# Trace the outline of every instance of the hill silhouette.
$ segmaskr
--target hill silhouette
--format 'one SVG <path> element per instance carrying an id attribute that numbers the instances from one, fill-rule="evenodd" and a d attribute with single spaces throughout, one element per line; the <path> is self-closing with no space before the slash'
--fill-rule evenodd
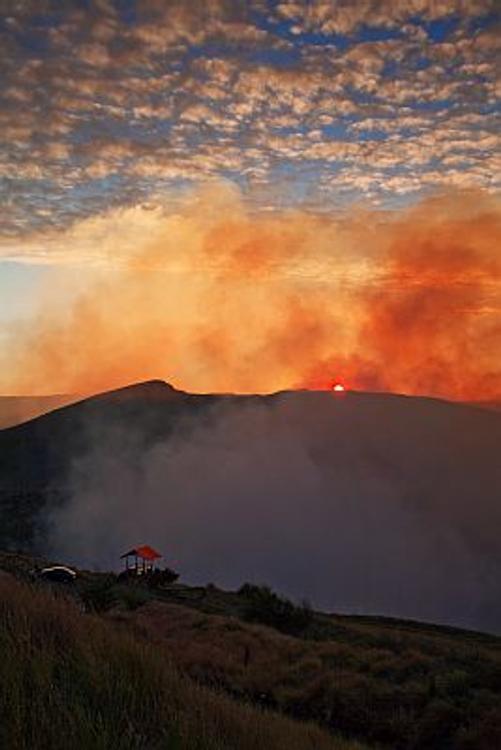
<path id="1" fill-rule="evenodd" d="M 0 543 L 5 547 L 52 551 L 86 566 L 113 567 L 124 548 L 144 540 L 169 553 L 193 581 L 211 579 L 232 587 L 242 580 L 265 581 L 297 599 L 307 595 L 322 608 L 410 617 L 497 631 L 501 630 L 501 614 L 496 582 L 501 574 L 501 558 L 497 530 L 501 522 L 501 468 L 497 457 L 501 440 L 501 416 L 495 412 L 440 400 L 377 393 L 287 391 L 270 395 L 188 394 L 160 381 L 151 381 L 100 394 L 0 432 Z"/>
<path id="2" fill-rule="evenodd" d="M 77 396 L 64 394 L 62 395 L 57 394 L 45 396 L 0 396 L 0 429 L 4 429 L 28 421 L 71 402 L 78 400 Z"/>

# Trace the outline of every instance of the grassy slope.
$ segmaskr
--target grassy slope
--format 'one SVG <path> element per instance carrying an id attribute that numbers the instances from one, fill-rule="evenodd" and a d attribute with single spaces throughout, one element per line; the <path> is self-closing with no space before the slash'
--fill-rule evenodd
<path id="1" fill-rule="evenodd" d="M 501 642 L 483 635 L 407 623 L 384 623 L 317 616 L 300 638 L 231 617 L 207 614 L 198 608 L 182 606 L 153 599 L 133 611 L 111 612 L 108 616 L 134 630 L 148 642 L 165 646 L 182 671 L 209 685 L 215 685 L 247 700 L 265 699 L 267 705 L 296 718 L 312 719 L 335 732 L 395 748 L 481 748 L 488 750 L 501 744 Z"/>
<path id="2" fill-rule="evenodd" d="M 74 600 L 38 590 L 5 574 L 0 575 L 0 746 L 14 750 L 59 750 L 92 748 L 96 750 L 168 749 L 177 750 L 280 750 L 285 747 L 294 750 L 355 750 L 361 746 L 331 737 L 316 726 L 304 724 L 235 701 L 221 693 L 209 690 L 181 674 L 173 665 L 168 653 L 138 639 L 130 632 L 119 632 L 113 624 L 96 615 L 84 614 Z"/>
<path id="3" fill-rule="evenodd" d="M 501 640 L 492 636 L 419 623 L 376 618 L 333 617 L 316 612 L 296 636 L 248 620 L 250 596 L 208 587 L 173 586 L 153 592 L 141 587 L 118 585 L 111 575 L 82 573 L 76 590 L 77 599 L 101 611 L 100 624 L 120 642 L 119 637 L 174 666 L 188 679 L 239 699 L 241 704 L 265 705 L 297 719 L 312 720 L 335 733 L 380 746 L 411 749 L 489 750 L 501 745 Z M 33 564 L 33 559 L 5 554 L 0 556 L 0 567 L 24 576 Z M 71 615 L 82 624 L 82 633 L 95 620 L 87 615 Z M 274 745 L 270 739 L 262 747 L 295 747 L 291 743 Z"/>

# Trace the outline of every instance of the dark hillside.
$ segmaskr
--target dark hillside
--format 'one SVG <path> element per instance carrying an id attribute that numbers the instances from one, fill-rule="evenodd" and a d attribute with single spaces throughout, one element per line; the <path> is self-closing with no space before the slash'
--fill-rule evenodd
<path id="1" fill-rule="evenodd" d="M 175 430 L 189 430 L 194 423 L 204 419 L 210 410 L 227 403 L 251 403 L 262 398 L 257 396 L 196 395 L 179 391 L 163 381 L 149 381 L 94 396 L 63 407 L 25 423 L 0 431 L 0 473 L 3 487 L 27 486 L 31 489 L 37 489 L 62 476 L 71 458 L 88 449 L 90 441 L 111 440 L 117 435 L 131 434 L 143 446 L 168 437 Z M 273 400 L 276 396 L 264 397 Z"/>
<path id="2" fill-rule="evenodd" d="M 243 580 L 266 581 L 293 598 L 309 597 L 320 607 L 349 612 L 387 614 L 501 632 L 501 611 L 499 602 L 501 498 L 501 414 L 433 399 L 367 393 L 285 392 L 267 396 L 191 395 L 155 380 L 86 399 L 0 433 L 0 545 L 51 552 L 84 566 L 113 567 L 125 545 L 144 538 L 172 557 L 191 581 L 214 580 L 231 589 Z"/>
<path id="3" fill-rule="evenodd" d="M 157 440 L 166 439 L 174 428 L 179 429 L 181 424 L 199 416 L 212 405 L 212 400 L 179 392 L 161 381 L 153 381 L 98 395 L 56 410 L 25 423 L 0 431 L 0 540 L 3 545 L 23 546 L 39 543 L 43 548 L 44 514 L 47 509 L 65 502 L 67 477 L 72 460 L 86 453 L 90 445 L 97 444 L 109 445 L 127 435 L 136 443 L 138 452 Z"/>
<path id="4" fill-rule="evenodd" d="M 162 381 L 151 381 L 94 396 L 56 410 L 25 423 L 0 431 L 0 503 L 8 501 L 9 496 L 23 494 L 37 497 L 42 507 L 48 494 L 61 489 L 71 460 L 89 450 L 91 445 L 103 446 L 125 436 L 136 442 L 138 451 L 159 441 L 168 439 L 172 432 L 189 434 L 190 430 L 227 409 L 246 409 L 255 404 L 281 407 L 276 417 L 291 420 L 291 426 L 306 411 L 316 414 L 325 425 L 330 422 L 343 441 L 331 458 L 338 464 L 351 456 L 354 448 L 360 448 L 375 461 L 382 472 L 395 472 L 404 478 L 409 470 L 419 475 L 435 449 L 444 473 L 461 474 L 468 483 L 477 483 L 477 476 L 491 477 L 495 447 L 501 443 L 501 417 L 490 412 L 438 400 L 397 396 L 389 394 L 347 393 L 340 399 L 327 392 L 286 392 L 265 396 L 195 395 L 179 391 Z M 329 454 L 332 446 L 327 441 L 314 447 L 318 454 Z M 15 538 L 11 542 L 23 545 L 27 539 Z M 496 472 L 496 481 L 501 483 L 500 472 Z"/>

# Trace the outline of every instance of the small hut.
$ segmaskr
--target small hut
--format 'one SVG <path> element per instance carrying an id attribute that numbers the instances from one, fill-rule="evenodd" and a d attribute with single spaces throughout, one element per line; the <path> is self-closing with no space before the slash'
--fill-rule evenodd
<path id="1" fill-rule="evenodd" d="M 154 563 L 163 556 L 149 545 L 142 545 L 136 547 L 121 555 L 121 559 L 125 559 L 125 573 L 129 575 L 145 575 L 149 574 L 153 571 Z"/>

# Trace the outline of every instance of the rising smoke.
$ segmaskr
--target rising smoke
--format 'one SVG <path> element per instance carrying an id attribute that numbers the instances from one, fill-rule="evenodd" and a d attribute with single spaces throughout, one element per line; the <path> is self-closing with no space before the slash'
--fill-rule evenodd
<path id="1" fill-rule="evenodd" d="M 53 304 L 54 293 L 46 294 L 38 318 L 16 329 L 1 356 L 1 390 L 12 393 L 90 393 L 139 380 L 160 377 L 193 392 L 267 392 L 290 387 L 326 388 L 334 378 L 343 378 L 353 388 L 434 395 L 460 399 L 492 399 L 501 394 L 500 258 L 501 222 L 498 199 L 481 193 L 437 197 L 397 214 L 351 209 L 349 214 L 322 216 L 300 211 L 254 215 L 235 191 L 217 185 L 194 195 L 175 209 L 129 209 L 85 221 L 51 240 L 71 257 L 90 249 L 112 265 L 78 295 L 70 310 Z"/>
<path id="2" fill-rule="evenodd" d="M 96 424 L 89 431 L 87 452 L 74 460 L 69 480 L 70 502 L 52 516 L 52 555 L 92 567 L 117 569 L 120 554 L 131 545 L 148 542 L 164 552 L 167 563 L 180 570 L 185 580 L 238 588 L 246 580 L 266 583 L 298 600 L 306 596 L 318 608 L 338 611 L 385 614 L 460 625 L 501 632 L 501 610 L 498 597 L 501 566 L 499 543 L 501 472 L 497 459 L 501 422 L 496 415 L 474 409 L 420 400 L 350 394 L 344 397 L 318 393 L 297 393 L 250 404 L 235 403 L 215 408 L 210 419 L 177 429 L 172 437 L 143 447 L 141 435 Z"/>

